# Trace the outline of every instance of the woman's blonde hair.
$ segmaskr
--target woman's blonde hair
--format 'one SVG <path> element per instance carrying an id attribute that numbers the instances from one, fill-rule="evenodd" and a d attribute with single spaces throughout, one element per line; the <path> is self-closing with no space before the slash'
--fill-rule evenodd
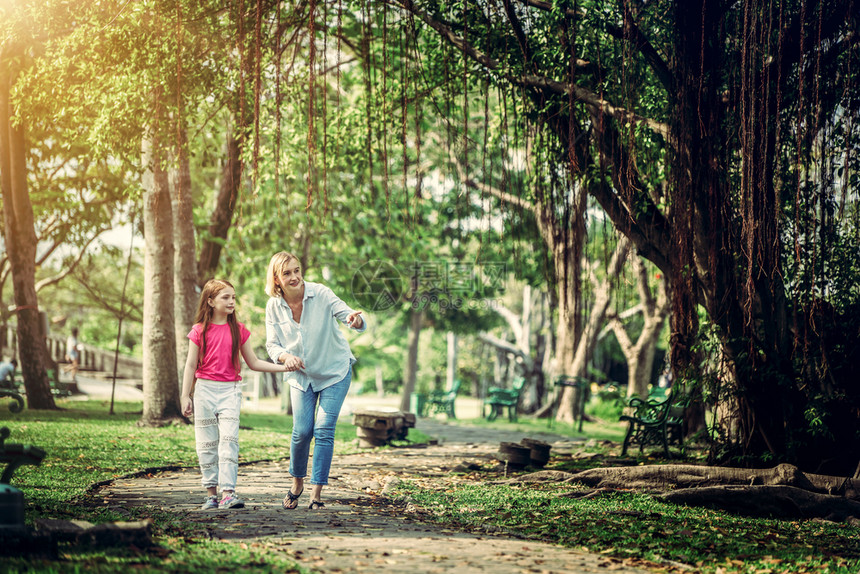
<path id="1" fill-rule="evenodd" d="M 279 284 L 276 279 L 284 270 L 287 266 L 289 262 L 295 259 L 298 263 L 298 258 L 292 254 L 287 252 L 279 252 L 272 256 L 268 266 L 267 275 L 265 285 L 265 293 L 271 297 L 282 297 L 282 291 Z"/>

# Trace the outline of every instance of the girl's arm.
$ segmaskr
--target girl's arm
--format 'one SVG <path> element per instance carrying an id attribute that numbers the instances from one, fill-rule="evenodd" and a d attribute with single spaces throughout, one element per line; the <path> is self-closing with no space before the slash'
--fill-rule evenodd
<path id="1" fill-rule="evenodd" d="M 288 361 L 284 363 L 277 362 L 273 363 L 259 359 L 255 353 L 249 339 L 244 342 L 240 349 L 242 355 L 248 367 L 255 371 L 270 372 L 282 372 L 298 370 L 304 367 L 304 363 L 298 358 L 285 353 L 294 359 L 294 361 Z"/>
<path id="2" fill-rule="evenodd" d="M 183 381 L 181 393 L 181 411 L 184 416 L 190 416 L 193 411 L 193 406 L 191 398 L 191 392 L 198 361 L 199 352 L 199 348 L 193 341 L 189 341 L 188 352 L 183 377 Z"/>

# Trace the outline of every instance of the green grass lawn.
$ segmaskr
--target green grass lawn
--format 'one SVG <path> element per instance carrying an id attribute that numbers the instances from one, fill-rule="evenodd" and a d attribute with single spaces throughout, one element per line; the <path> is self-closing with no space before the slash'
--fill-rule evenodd
<path id="1" fill-rule="evenodd" d="M 625 564 L 665 572 L 701 572 L 707 574 L 839 573 L 856 574 L 860 571 L 860 527 L 820 520 L 782 520 L 741 517 L 717 510 L 685 507 L 663 503 L 650 495 L 634 492 L 611 492 L 588 499 L 575 497 L 575 493 L 589 490 L 582 486 L 550 482 L 521 485 L 487 484 L 504 478 L 500 469 L 486 469 L 457 476 L 457 480 L 414 477 L 401 482 L 397 493 L 426 510 L 442 527 L 481 533 L 507 533 L 601 554 L 610 559 L 606 566 L 615 568 Z M 490 423 L 481 419 L 467 420 L 465 424 L 523 432 L 523 436 L 549 430 L 558 434 L 596 439 L 583 446 L 581 458 L 553 455 L 546 469 L 573 473 L 590 468 L 630 463 L 617 460 L 618 445 L 623 439 L 627 426 L 606 422 L 585 422 L 581 434 L 574 426 L 556 423 L 549 429 L 546 421 L 522 417 L 515 423 L 500 419 Z M 704 464 L 706 452 L 701 446 L 689 445 L 685 459 L 664 460 L 657 449 L 646 449 L 642 456 L 635 447 L 628 452 L 638 464 Z M 530 468 L 507 477 L 534 471 Z M 610 448 L 603 441 L 613 441 Z"/>
<path id="2" fill-rule="evenodd" d="M 65 410 L 9 412 L 4 403 L 0 405 L 0 425 L 8 427 L 12 433 L 7 442 L 37 445 L 48 453 L 40 466 L 21 466 L 12 476 L 12 485 L 24 492 L 26 503 L 26 519 L 29 523 L 38 518 L 75 518 L 98 522 L 129 519 L 88 503 L 87 494 L 94 484 L 132 474 L 168 467 L 195 467 L 197 463 L 193 425 L 175 425 L 159 428 L 137 427 L 142 405 L 138 403 L 115 404 L 115 414 L 111 415 L 106 401 L 61 401 L 57 404 Z M 0 572 L 129 572 L 187 572 L 212 571 L 300 572 L 294 562 L 278 554 L 245 545 L 210 541 L 198 536 L 198 527 L 178 521 L 170 514 L 152 508 L 145 515 L 153 519 L 161 551 L 155 554 L 123 550 L 90 552 L 72 546 L 62 549 L 64 560 L 53 563 L 9 558 L 0 568 Z M 292 419 L 285 415 L 242 412 L 240 462 L 288 458 Z M 340 420 L 336 431 L 335 454 L 355 450 L 355 427 L 347 420 Z"/>
<path id="3" fill-rule="evenodd" d="M 439 522 L 441 527 L 480 532 L 510 533 L 603 554 L 613 564 L 629 564 L 665 572 L 701 572 L 709 574 L 807 572 L 856 574 L 860 568 L 860 528 L 822 521 L 785 521 L 737 517 L 720 511 L 667 505 L 642 492 L 614 492 L 588 499 L 567 496 L 581 487 L 551 483 L 524 486 L 487 484 L 502 477 L 498 469 L 487 469 L 443 478 L 405 477 L 398 492 L 426 510 L 427 519 Z M 0 424 L 11 429 L 10 442 L 38 445 L 49 454 L 39 467 L 23 466 L 16 471 L 12 483 L 26 494 L 28 522 L 40 517 L 78 518 L 98 522 L 127 519 L 90 503 L 88 494 L 94 484 L 127 475 L 173 466 L 195 467 L 194 432 L 190 424 L 153 428 L 137 427 L 142 405 L 119 403 L 111 416 L 106 401 L 60 402 L 63 411 L 27 411 L 16 415 L 0 409 Z M 11 559 L 0 562 L 0 572 L 191 572 L 206 571 L 301 572 L 289 557 L 264 543 L 249 546 L 206 539 L 199 527 L 158 509 L 140 509 L 155 522 L 158 551 L 89 551 L 61 544 L 62 560 L 51 562 Z M 553 456 L 547 468 L 572 472 L 585 468 L 616 464 L 617 444 L 623 439 L 624 427 L 614 423 L 585 423 L 582 434 L 573 426 L 522 417 L 518 422 L 470 420 L 457 423 L 522 432 L 524 436 L 546 431 L 591 439 L 583 449 L 590 457 Z M 291 418 L 283 415 L 242 412 L 241 462 L 287 458 Z M 356 450 L 355 429 L 344 416 L 338 425 L 335 450 L 340 454 Z M 702 463 L 702 451 L 692 448 L 687 462 Z M 638 463 L 666 463 L 661 459 L 644 456 Z M 418 443 L 428 438 L 413 432 L 409 437 Z M 610 449 L 603 440 L 612 441 L 616 446 Z"/>
<path id="4" fill-rule="evenodd" d="M 55 411 L 24 411 L 18 415 L 0 411 L 0 423 L 12 430 L 8 442 L 38 445 L 49 453 L 40 466 L 21 466 L 12 477 L 14 485 L 24 491 L 28 501 L 38 512 L 40 508 L 52 509 L 56 505 L 64 505 L 85 493 L 90 485 L 132 473 L 173 466 L 197 466 L 193 425 L 175 425 L 159 428 L 137 427 L 142 405 L 133 403 L 121 403 L 115 406 L 115 415 L 108 414 L 108 404 L 100 401 L 59 401 L 65 410 Z M 240 462 L 288 458 L 292 418 L 279 414 L 262 414 L 242 412 Z M 340 420 L 336 433 L 335 454 L 354 449 L 355 428 L 346 420 Z"/>
<path id="5" fill-rule="evenodd" d="M 527 486 L 485 485 L 486 476 L 475 476 L 475 483 L 449 484 L 418 479 L 402 482 L 398 492 L 429 511 L 440 524 L 450 529 L 459 529 L 481 533 L 509 533 L 527 538 L 554 542 L 580 550 L 599 553 L 614 559 L 614 563 L 669 568 L 675 563 L 688 566 L 674 571 L 713 573 L 747 573 L 810 572 L 856 574 L 860 568 L 860 528 L 822 521 L 787 521 L 738 517 L 719 511 L 665 504 L 648 495 L 629 492 L 616 492 L 588 499 L 577 499 L 566 496 L 578 488 L 564 484 L 531 484 Z"/>

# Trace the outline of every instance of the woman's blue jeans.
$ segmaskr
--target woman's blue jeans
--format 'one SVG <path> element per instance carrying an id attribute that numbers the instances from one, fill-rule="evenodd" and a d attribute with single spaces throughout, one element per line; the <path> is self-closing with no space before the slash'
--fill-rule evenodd
<path id="1" fill-rule="evenodd" d="M 291 441 L 290 474 L 297 478 L 305 478 L 307 474 L 308 461 L 311 439 L 315 439 L 312 466 L 311 484 L 327 485 L 333 454 L 335 428 L 338 417 L 351 383 L 351 368 L 346 376 L 339 382 L 316 393 L 310 386 L 305 392 L 290 386 L 290 394 L 293 411 L 293 427 Z"/>

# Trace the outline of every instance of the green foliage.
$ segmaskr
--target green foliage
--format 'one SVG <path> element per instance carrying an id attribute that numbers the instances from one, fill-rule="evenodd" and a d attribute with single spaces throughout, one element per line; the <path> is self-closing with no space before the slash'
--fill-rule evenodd
<path id="1" fill-rule="evenodd" d="M 626 404 L 626 395 L 624 389 L 614 384 L 608 384 L 600 387 L 598 392 L 592 395 L 591 399 L 586 406 L 586 413 L 590 414 L 604 421 L 617 421 L 623 410 Z"/>
<path id="2" fill-rule="evenodd" d="M 116 247 L 104 246 L 99 249 L 91 249 L 66 281 L 48 286 L 40 291 L 41 308 L 47 313 L 51 323 L 50 330 L 53 335 L 67 336 L 75 326 L 80 330 L 79 341 L 84 344 L 107 350 L 115 350 L 120 318 L 122 320 L 122 333 L 120 339 L 119 353 L 140 356 L 142 340 L 142 321 L 143 275 L 140 260 L 136 257 L 132 258 L 124 305 L 122 298 L 122 284 L 128 265 L 128 253 Z M 46 265 L 40 270 L 38 277 L 59 271 Z"/>

